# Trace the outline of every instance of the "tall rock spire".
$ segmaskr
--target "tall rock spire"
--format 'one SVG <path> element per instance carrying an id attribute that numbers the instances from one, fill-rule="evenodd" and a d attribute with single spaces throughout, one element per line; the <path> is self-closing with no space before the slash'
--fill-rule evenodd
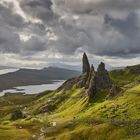
<path id="1" fill-rule="evenodd" d="M 109 76 L 108 72 L 105 68 L 105 65 L 102 61 L 98 67 L 96 74 L 96 88 L 98 89 L 102 89 L 100 88 L 104 89 L 108 89 L 111 88 L 112 84 L 112 82 Z"/>
<path id="2" fill-rule="evenodd" d="M 87 55 L 86 54 L 85 52 L 83 55 L 83 61 L 82 59 L 83 63 L 83 71 L 82 69 L 83 75 L 85 73 L 89 73 L 90 71 L 90 66 Z"/>

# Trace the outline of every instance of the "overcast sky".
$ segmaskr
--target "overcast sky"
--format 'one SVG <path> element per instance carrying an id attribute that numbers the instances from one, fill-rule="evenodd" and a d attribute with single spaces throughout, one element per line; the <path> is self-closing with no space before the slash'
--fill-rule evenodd
<path id="1" fill-rule="evenodd" d="M 90 62 L 96 64 L 101 61 L 116 67 L 130 65 L 139 64 L 140 56 L 140 0 L 0 0 L 0 65 L 5 65 L 25 67 L 42 67 L 50 65 L 65 65 L 63 64 L 79 66 L 81 62 L 81 56 L 83 52 L 87 52 L 90 59 Z"/>

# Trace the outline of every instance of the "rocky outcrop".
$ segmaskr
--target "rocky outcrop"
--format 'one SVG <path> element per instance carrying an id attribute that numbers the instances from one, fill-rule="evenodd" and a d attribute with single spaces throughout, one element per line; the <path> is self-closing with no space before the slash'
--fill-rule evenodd
<path id="1" fill-rule="evenodd" d="M 92 64 L 91 68 L 90 73 L 86 84 L 88 96 L 89 98 L 89 102 L 93 102 L 94 100 L 95 95 L 99 92 L 98 91 L 105 89 L 110 89 L 112 85 L 112 82 L 109 76 L 108 72 L 105 68 L 105 65 L 102 61 L 98 67 L 97 72 L 94 71 L 94 68 Z"/>
<path id="2" fill-rule="evenodd" d="M 90 71 L 90 66 L 87 55 L 86 54 L 85 52 L 83 55 L 83 61 L 82 59 L 83 65 L 83 69 L 82 70 L 83 74 L 91 72 Z"/>
<path id="3" fill-rule="evenodd" d="M 101 62 L 101 63 L 98 68 L 96 72 L 95 73 L 94 67 L 92 64 L 90 68 L 90 66 L 87 55 L 86 54 L 86 53 L 83 54 L 83 58 L 82 60 L 83 64 L 82 75 L 80 75 L 80 76 L 66 81 L 58 90 L 67 90 L 71 88 L 75 85 L 80 88 L 85 88 L 89 98 L 89 102 L 95 101 L 94 100 L 95 95 L 99 92 L 97 91 L 99 91 L 103 89 L 110 89 L 112 85 L 112 82 L 109 76 L 108 72 L 105 68 L 105 64 Z"/>
<path id="4" fill-rule="evenodd" d="M 25 117 L 23 114 L 21 110 L 18 109 L 14 111 L 11 116 L 11 120 L 16 120 L 21 119 Z"/>
<path id="5" fill-rule="evenodd" d="M 85 52 L 84 54 L 83 54 L 82 63 L 83 61 L 82 70 L 82 74 L 78 77 L 73 78 L 68 80 L 59 88 L 58 87 L 58 91 L 63 90 L 61 89 L 66 90 L 67 90 L 71 88 L 75 85 L 76 85 L 80 88 L 81 88 L 85 87 L 86 89 L 87 84 L 86 84 L 89 78 L 90 81 L 89 77 L 90 73 L 90 66 L 88 58 Z"/>
<path id="6" fill-rule="evenodd" d="M 96 88 L 99 89 L 110 89 L 112 85 L 112 82 L 109 76 L 108 72 L 105 68 L 105 65 L 102 61 L 98 67 L 96 74 Z"/>
<path id="7" fill-rule="evenodd" d="M 122 90 L 119 86 L 115 85 L 114 84 L 110 90 L 110 92 L 108 96 L 107 95 L 107 99 L 111 99 L 117 97 L 120 93 Z"/>

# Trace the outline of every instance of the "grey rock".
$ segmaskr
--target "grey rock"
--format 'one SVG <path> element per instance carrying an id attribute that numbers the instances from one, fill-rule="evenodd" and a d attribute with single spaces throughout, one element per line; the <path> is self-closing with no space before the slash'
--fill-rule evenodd
<path id="1" fill-rule="evenodd" d="M 111 99 L 119 95 L 122 90 L 119 86 L 115 85 L 114 84 L 110 90 L 110 92 L 108 96 L 107 95 L 107 99 Z"/>
<path id="2" fill-rule="evenodd" d="M 83 61 L 82 59 L 83 65 L 83 70 L 82 68 L 83 74 L 85 73 L 89 73 L 90 71 L 90 66 L 88 58 L 85 52 L 83 55 Z"/>
<path id="3" fill-rule="evenodd" d="M 112 86 L 112 82 L 109 76 L 108 71 L 105 69 L 105 65 L 102 61 L 98 67 L 96 74 L 96 88 L 99 89 L 110 89 Z"/>
<path id="4" fill-rule="evenodd" d="M 89 77 L 88 82 L 88 88 L 87 92 L 89 97 L 89 102 L 92 102 L 94 97 L 96 93 L 96 78 L 93 65 L 92 64 Z"/>

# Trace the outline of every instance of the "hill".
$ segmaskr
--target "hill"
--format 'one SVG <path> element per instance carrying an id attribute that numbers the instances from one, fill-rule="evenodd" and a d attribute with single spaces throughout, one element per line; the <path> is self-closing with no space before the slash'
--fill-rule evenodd
<path id="1" fill-rule="evenodd" d="M 9 69 L 18 69 L 18 68 L 10 66 L 6 66 L 0 65 L 0 70 Z"/>
<path id="2" fill-rule="evenodd" d="M 114 83 L 122 85 L 131 83 L 132 82 L 136 80 L 136 79 L 140 79 L 139 74 L 140 76 L 140 65 L 136 65 L 134 66 L 129 66 L 123 69 L 118 70 L 114 70 L 110 72 L 110 75 L 112 79 L 114 82 Z"/>
<path id="3" fill-rule="evenodd" d="M 115 76 L 113 71 L 109 73 L 105 68 L 105 64 L 101 63 L 96 71 L 94 71 L 94 67 L 89 64 L 86 54 L 84 54 L 83 59 L 83 71 L 81 75 L 77 77 L 67 80 L 61 87 L 54 91 L 50 91 L 42 93 L 38 95 L 27 95 L 23 97 L 23 95 L 16 95 L 11 97 L 5 96 L 0 98 L 0 138 L 6 140 L 17 140 L 21 139 L 30 140 L 94 140 L 140 140 L 140 80 L 136 77 L 140 76 L 140 72 L 131 71 L 131 68 L 136 68 L 138 66 L 128 67 L 123 70 L 123 75 L 120 71 L 116 71 Z M 124 82 L 125 74 L 128 69 L 129 75 L 133 74 L 133 78 L 126 77 L 127 80 Z M 121 76 L 124 76 L 122 79 Z"/>
<path id="4" fill-rule="evenodd" d="M 21 69 L 15 72 L 8 73 L 3 75 L 0 75 L 0 83 L 3 83 L 1 84 L 0 85 L 0 90 L 2 90 L 18 86 L 35 85 L 41 84 L 45 84 L 52 83 L 54 79 L 55 80 L 65 80 L 69 78 L 75 77 L 75 76 L 79 75 L 80 72 L 72 70 L 65 69 L 61 68 L 52 67 L 48 67 L 40 70 L 32 69 Z"/>

